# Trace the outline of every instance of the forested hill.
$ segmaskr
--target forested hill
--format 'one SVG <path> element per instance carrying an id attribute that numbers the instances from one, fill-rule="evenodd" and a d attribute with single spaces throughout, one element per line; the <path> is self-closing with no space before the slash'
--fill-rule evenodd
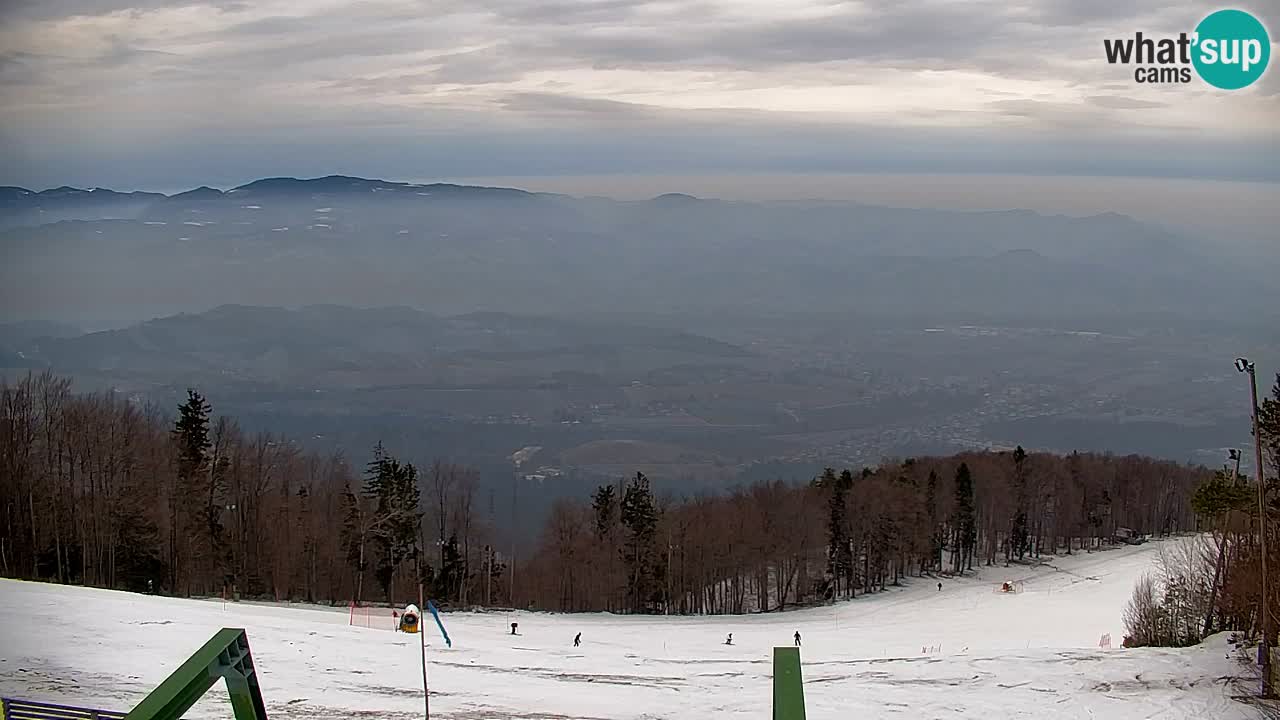
<path id="1" fill-rule="evenodd" d="M 829 470 L 806 486 L 764 481 L 720 496 L 668 501 L 655 498 L 643 473 L 617 486 L 601 486 L 591 499 L 563 500 L 554 507 L 532 568 L 524 572 L 536 586 L 525 590 L 536 607 L 567 611 L 718 613 L 764 612 L 880 591 L 910 576 L 965 573 L 980 565 L 1032 562 L 1044 555 L 1087 551 L 1113 542 L 1120 527 L 1160 536 L 1196 528 L 1196 519 L 1188 499 L 1211 474 L 1207 470 L 1138 456 L 1030 454 L 1015 450 L 917 458 L 856 471 Z"/>
<path id="2" fill-rule="evenodd" d="M 343 603 L 354 600 L 403 602 L 414 597 L 418 572 L 438 602 L 457 607 L 487 603 L 561 610 L 738 614 L 873 592 L 912 574 L 967 571 L 977 565 L 1022 560 L 1044 553 L 1080 551 L 1108 541 L 1121 526 L 1149 533 L 1172 533 L 1196 527 L 1188 496 L 1210 475 L 1207 470 L 1146 458 L 1009 452 L 918 458 L 871 469 L 826 473 L 805 486 L 761 482 L 723 495 L 656 497 L 643 475 L 597 489 L 594 497 L 559 500 L 536 547 L 516 550 L 514 598 L 505 582 L 486 582 L 486 575 L 505 579 L 512 560 L 501 514 L 477 496 L 475 472 L 443 461 L 419 469 L 379 449 L 368 469 L 352 468 L 342 456 L 307 453 L 285 439 L 266 434 L 248 436 L 194 392 L 176 413 L 138 406 L 112 393 L 73 395 L 69 382 L 47 373 L 0 387 L 0 502 L 8 518 L 0 528 L 0 566 L 6 576 L 185 595 L 219 594 Z"/>

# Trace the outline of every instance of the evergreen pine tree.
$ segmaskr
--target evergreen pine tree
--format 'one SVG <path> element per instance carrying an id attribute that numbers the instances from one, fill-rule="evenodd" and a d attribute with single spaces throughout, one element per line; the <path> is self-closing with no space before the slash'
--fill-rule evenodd
<path id="1" fill-rule="evenodd" d="M 635 477 L 626 487 L 621 506 L 621 521 L 627 532 L 627 544 L 623 554 L 628 571 L 628 594 L 631 610 L 635 612 L 644 612 L 652 598 L 654 588 L 653 581 L 654 550 L 657 522 L 657 512 L 649 481 L 643 473 L 637 472 Z"/>
<path id="2" fill-rule="evenodd" d="M 929 555 L 928 562 L 932 568 L 941 569 L 942 563 L 941 555 L 943 542 L 937 515 L 937 487 L 939 479 L 935 470 L 931 469 L 927 478 L 925 498 L 929 537 Z"/>
<path id="3" fill-rule="evenodd" d="M 968 464 L 962 462 L 957 469 L 955 479 L 955 511 L 953 525 L 956 530 L 956 538 L 954 558 L 955 562 L 954 566 L 955 572 L 960 573 L 965 569 L 966 563 L 971 570 L 973 555 L 977 538 L 973 483 Z"/>
<path id="4" fill-rule="evenodd" d="M 595 530 L 597 540 L 603 540 L 611 536 L 617 522 L 617 500 L 614 486 L 610 484 L 598 486 L 593 496 L 593 501 L 592 505 L 595 518 Z"/>
<path id="5" fill-rule="evenodd" d="M 1278 373 L 1269 398 L 1264 397 L 1259 405 L 1258 420 L 1264 455 L 1264 465 L 1268 466 L 1265 474 L 1268 479 L 1268 491 L 1271 495 L 1270 512 L 1280 512 L 1280 497 L 1277 497 L 1276 486 L 1280 481 L 1280 373 Z M 1269 521 L 1273 524 L 1277 521 L 1273 518 Z"/>
<path id="6" fill-rule="evenodd" d="M 613 484 L 599 485 L 593 495 L 592 508 L 593 508 L 595 537 L 599 554 L 595 557 L 603 557 L 603 566 L 598 569 L 597 576 L 603 586 L 608 608 L 613 610 L 617 591 L 620 585 L 617 577 L 616 564 L 618 560 L 617 535 L 619 509 L 616 489 Z"/>
<path id="7" fill-rule="evenodd" d="M 1014 515 L 1008 544 L 1006 552 L 1006 562 L 1012 553 L 1016 553 L 1020 561 L 1024 559 L 1028 544 L 1029 534 L 1027 516 L 1028 493 L 1027 464 L 1027 454 L 1019 444 L 1013 453 L 1014 469 L 1013 489 L 1014 493 Z"/>
<path id="8" fill-rule="evenodd" d="M 208 459 L 208 452 L 211 446 L 209 435 L 209 422 L 211 407 L 203 396 L 194 389 L 188 389 L 186 402 L 179 406 L 179 417 L 171 433 L 178 446 L 179 478 L 190 480 L 203 468 Z"/>
<path id="9" fill-rule="evenodd" d="M 408 560 L 417 563 L 421 573 L 419 579 L 425 582 L 430 566 L 420 562 L 419 531 L 422 514 L 419 509 L 420 493 L 416 467 L 411 464 L 402 464 L 379 444 L 374 448 L 374 457 L 367 466 L 364 494 L 376 505 L 365 524 L 366 539 L 372 541 L 374 546 L 374 573 L 388 601 L 392 601 L 392 582 L 398 569 Z"/>
<path id="10" fill-rule="evenodd" d="M 847 469 L 837 477 L 833 468 L 826 468 L 815 484 L 827 493 L 828 514 L 827 527 L 828 533 L 827 552 L 828 556 L 827 571 L 831 578 L 833 596 L 839 595 L 843 579 L 846 595 L 852 587 L 852 561 L 847 513 L 847 495 L 852 486 L 852 475 Z"/>
<path id="11" fill-rule="evenodd" d="M 201 519 L 209 521 L 211 511 L 204 492 L 209 480 L 208 473 L 209 451 L 212 445 L 209 436 L 211 406 L 198 391 L 188 388 L 186 402 L 179 406 L 179 416 L 170 434 L 177 447 L 177 463 L 174 489 L 170 496 L 170 511 L 173 521 L 170 526 L 170 541 L 174 554 L 171 565 L 171 585 L 175 590 L 180 574 L 189 560 L 194 566 L 201 556 L 206 556 L 212 551 L 212 547 L 203 547 L 199 529 Z M 190 592 L 190 577 L 182 591 Z"/>

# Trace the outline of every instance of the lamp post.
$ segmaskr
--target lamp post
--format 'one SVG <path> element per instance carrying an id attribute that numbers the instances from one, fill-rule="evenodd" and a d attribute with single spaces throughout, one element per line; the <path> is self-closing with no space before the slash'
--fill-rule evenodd
<path id="1" fill-rule="evenodd" d="M 1261 625 L 1262 637 L 1259 648 L 1263 681 L 1262 686 L 1262 693 L 1265 698 L 1272 696 L 1271 657 L 1269 645 L 1270 635 L 1268 592 L 1269 587 L 1266 506 L 1265 499 L 1266 485 L 1262 451 L 1262 442 L 1259 425 L 1259 410 L 1256 385 L 1256 368 L 1254 363 L 1242 357 L 1235 360 L 1235 367 L 1239 372 L 1248 374 L 1250 382 L 1250 397 L 1252 428 L 1254 437 L 1256 470 L 1258 482 L 1259 530 L 1259 545 L 1261 557 L 1261 589 L 1259 609 L 1261 616 Z"/>
<path id="2" fill-rule="evenodd" d="M 236 523 L 236 528 L 232 535 L 232 556 L 230 570 L 232 574 L 232 595 L 234 600 L 238 601 L 238 583 L 241 576 L 240 568 L 243 558 L 240 550 L 241 546 L 240 535 L 242 525 L 239 521 L 237 510 L 237 504 L 233 503 L 224 504 L 224 509 L 230 514 L 232 521 Z"/>
<path id="3" fill-rule="evenodd" d="M 670 614 L 672 602 L 672 570 L 673 552 L 676 547 L 671 541 L 670 534 L 668 540 L 668 554 L 666 568 L 666 606 L 664 614 Z"/>
<path id="4" fill-rule="evenodd" d="M 486 582 L 485 607 L 487 608 L 492 606 L 491 596 L 492 574 L 492 565 L 493 551 L 491 545 L 486 544 L 485 549 Z"/>
<path id="5" fill-rule="evenodd" d="M 508 601 L 513 609 L 515 605 L 514 587 L 515 571 L 516 527 L 516 518 L 518 483 L 520 464 L 518 460 L 514 464 L 512 475 L 512 494 L 510 538 L 511 551 L 509 561 L 509 592 Z"/>
<path id="6" fill-rule="evenodd" d="M 509 460 L 513 463 L 512 474 L 512 497 L 510 537 L 511 546 L 509 599 L 514 609 L 515 553 L 516 549 L 517 531 L 516 525 L 517 511 L 518 483 L 520 479 L 521 469 L 540 450 L 542 446 L 525 446 L 510 455 Z"/>

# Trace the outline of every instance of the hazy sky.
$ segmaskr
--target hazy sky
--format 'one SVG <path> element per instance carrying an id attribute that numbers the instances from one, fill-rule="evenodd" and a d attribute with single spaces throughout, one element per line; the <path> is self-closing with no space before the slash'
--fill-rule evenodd
<path id="1" fill-rule="evenodd" d="M 614 0 L 188 0 L 0 0 L 0 184 L 180 188 L 202 183 L 228 185 L 267 175 L 351 174 L 397 178 L 635 173 L 993 173 L 1115 175 L 1278 181 L 1280 171 L 1280 45 L 1273 41 L 1273 66 L 1256 86 L 1232 93 L 1201 84 L 1152 86 L 1133 83 L 1132 70 L 1105 63 L 1102 38 L 1190 31 L 1217 3 L 1162 0 L 905 0 L 879 3 L 820 0 L 691 0 L 679 3 Z M 1273 1 L 1233 3 L 1254 12 L 1280 37 L 1280 13 Z"/>

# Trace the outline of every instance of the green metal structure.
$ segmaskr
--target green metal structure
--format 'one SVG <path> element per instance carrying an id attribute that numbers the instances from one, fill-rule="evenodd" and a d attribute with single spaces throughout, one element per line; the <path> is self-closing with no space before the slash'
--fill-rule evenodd
<path id="1" fill-rule="evenodd" d="M 800 652 L 798 647 L 775 647 L 773 662 L 773 707 L 772 720 L 805 720 L 805 709 L 800 660 Z"/>
<path id="2" fill-rule="evenodd" d="M 243 629 L 224 628 L 206 643 L 123 718 L 127 720 L 178 720 L 219 680 L 225 681 L 236 720 L 268 720 L 246 633 Z M 806 720 L 799 647 L 775 647 L 773 661 L 773 693 L 772 720 Z M 21 717 L 67 719 L 121 717 L 121 714 L 36 703 L 28 703 L 5 699 L 6 719 L 10 710 L 21 712 Z M 54 714 L 42 714 L 42 708 L 49 708 Z"/>
<path id="3" fill-rule="evenodd" d="M 243 629 L 224 628 L 206 643 L 141 702 L 125 716 L 125 720 L 180 720 L 185 712 L 201 698 L 219 679 L 225 680 L 236 720 L 266 720 L 267 716 L 246 634 Z"/>

